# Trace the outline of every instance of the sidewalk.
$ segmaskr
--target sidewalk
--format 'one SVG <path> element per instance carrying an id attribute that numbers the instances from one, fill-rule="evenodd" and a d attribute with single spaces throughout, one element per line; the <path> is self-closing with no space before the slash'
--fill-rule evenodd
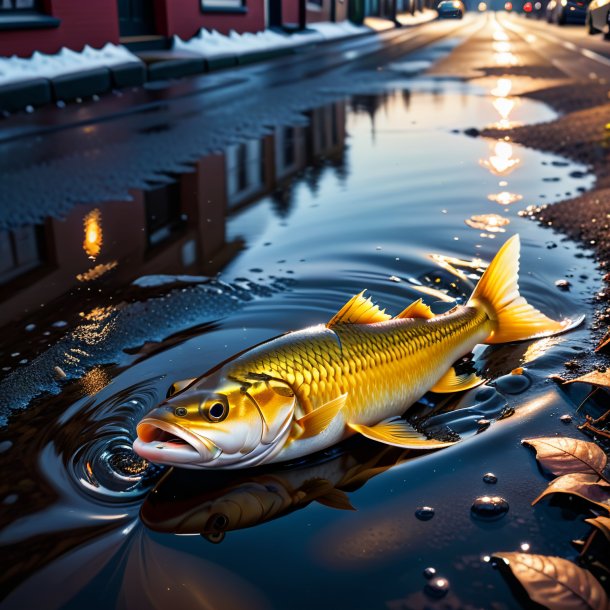
<path id="1" fill-rule="evenodd" d="M 196 36 L 186 41 L 174 36 L 172 50 L 152 51 L 133 53 L 122 46 L 108 44 L 99 50 L 86 47 L 79 53 L 65 48 L 55 55 L 35 53 L 30 58 L 0 57 L 0 112 L 5 118 L 16 112 L 34 113 L 35 108 L 53 104 L 62 109 L 68 101 L 80 103 L 85 99 L 99 100 L 100 96 L 110 93 L 133 92 L 149 86 L 155 89 L 155 82 L 197 76 L 236 66 L 261 62 L 283 56 L 300 55 L 321 45 L 332 44 L 351 39 L 375 35 L 393 25 L 390 20 L 373 20 L 371 25 L 356 26 L 350 22 L 312 24 L 305 31 L 292 34 L 282 34 L 268 30 L 263 32 L 238 34 L 232 31 L 227 37 L 215 31 L 200 30 Z M 420 14 L 400 16 L 400 22 L 409 27 L 425 23 L 436 17 L 436 12 L 427 10 Z"/>

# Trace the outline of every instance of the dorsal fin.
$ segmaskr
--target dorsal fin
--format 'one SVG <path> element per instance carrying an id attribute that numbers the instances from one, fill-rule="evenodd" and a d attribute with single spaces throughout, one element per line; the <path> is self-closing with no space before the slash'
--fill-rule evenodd
<path id="1" fill-rule="evenodd" d="M 399 314 L 394 318 L 415 318 L 430 319 L 434 317 L 434 315 L 429 306 L 426 305 L 421 298 L 412 303 L 408 306 Z"/>
<path id="2" fill-rule="evenodd" d="M 327 324 L 328 328 L 341 323 L 348 324 L 370 324 L 389 320 L 392 317 L 372 302 L 370 298 L 363 297 L 365 290 L 351 298 Z"/>

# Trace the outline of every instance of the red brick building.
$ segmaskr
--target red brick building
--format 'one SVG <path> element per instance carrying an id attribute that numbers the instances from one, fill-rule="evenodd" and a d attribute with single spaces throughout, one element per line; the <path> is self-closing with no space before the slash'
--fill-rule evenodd
<path id="1" fill-rule="evenodd" d="M 239 32 L 256 32 L 270 27 L 286 25 L 303 26 L 306 22 L 339 21 L 347 18 L 347 0 L 0 0 L 0 55 L 28 56 L 35 51 L 54 54 L 63 46 L 79 51 L 86 44 L 98 48 L 109 42 L 130 44 L 141 48 L 146 45 L 167 46 L 171 37 L 177 35 L 184 39 L 192 37 L 201 28 L 215 29 L 225 34 L 232 30 Z"/>

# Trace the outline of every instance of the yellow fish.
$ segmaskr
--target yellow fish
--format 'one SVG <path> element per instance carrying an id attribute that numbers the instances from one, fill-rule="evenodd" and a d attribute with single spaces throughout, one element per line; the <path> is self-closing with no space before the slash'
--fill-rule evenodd
<path id="1" fill-rule="evenodd" d="M 295 459 L 322 450 L 356 433 L 376 441 L 408 449 L 436 449 L 452 444 L 428 438 L 399 417 L 427 392 L 452 392 L 469 389 L 483 382 L 475 374 L 457 375 L 452 364 L 481 343 L 495 344 L 555 335 L 577 326 L 584 319 L 554 321 L 527 303 L 519 294 L 518 281 L 520 242 L 517 234 L 504 244 L 481 278 L 467 304 L 437 316 L 419 299 L 393 318 L 361 293 L 351 298 L 328 323 L 289 333 L 242 352 L 198 378 L 174 384 L 175 394 L 145 416 L 138 424 L 134 450 L 149 461 L 188 468 L 233 469 Z"/>

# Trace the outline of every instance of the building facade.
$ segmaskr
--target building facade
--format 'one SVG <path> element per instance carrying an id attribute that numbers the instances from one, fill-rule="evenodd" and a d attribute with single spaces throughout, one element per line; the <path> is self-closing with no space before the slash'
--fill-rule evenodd
<path id="1" fill-rule="evenodd" d="M 0 0 L 0 56 L 16 55 L 26 57 L 36 51 L 52 54 L 64 47 L 79 51 L 87 44 L 98 49 L 108 42 L 116 44 L 122 43 L 137 49 L 152 45 L 156 48 L 168 48 L 172 36 L 176 35 L 184 39 L 194 36 L 200 28 L 215 29 L 224 34 L 234 30 L 238 32 L 257 32 L 269 27 L 303 28 L 307 23 L 326 21 L 341 21 L 348 18 L 348 0 L 87 0 Z"/>

